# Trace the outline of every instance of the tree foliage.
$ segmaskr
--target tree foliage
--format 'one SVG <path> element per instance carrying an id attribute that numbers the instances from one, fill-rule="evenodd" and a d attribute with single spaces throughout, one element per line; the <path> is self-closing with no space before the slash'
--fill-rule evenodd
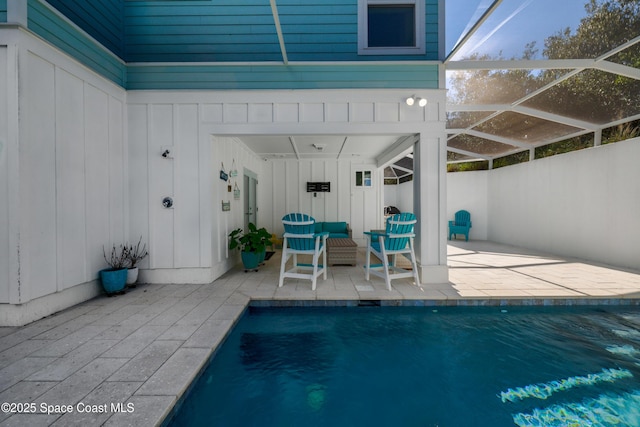
<path id="1" fill-rule="evenodd" d="M 599 125 L 620 120 L 640 113 L 640 81 L 635 79 L 595 69 L 586 69 L 526 101 L 521 105 Z M 585 5 L 586 15 L 573 33 L 569 27 L 546 38 L 541 53 L 534 42 L 528 43 L 519 59 L 534 59 L 540 52 L 544 59 L 572 59 L 597 58 L 640 35 L 640 0 L 588 0 Z M 554 69 L 541 71 L 527 70 L 472 70 L 456 73 L 450 81 L 449 101 L 456 104 L 511 103 L 567 74 L 567 70 Z M 640 69 L 640 42 L 604 59 L 611 62 Z M 503 113 L 483 123 L 479 129 L 490 134 L 505 136 L 504 130 L 513 125 L 508 122 L 508 115 Z M 543 157 L 554 151 L 563 152 L 585 147 L 585 138 L 570 139 L 540 152 Z M 483 141 L 469 142 L 468 150 L 486 153 Z M 638 125 L 620 129 L 618 136 L 637 135 Z M 469 60 L 501 60 L 501 54 L 496 58 L 473 54 Z M 460 119 L 464 113 L 451 112 L 449 121 Z"/>

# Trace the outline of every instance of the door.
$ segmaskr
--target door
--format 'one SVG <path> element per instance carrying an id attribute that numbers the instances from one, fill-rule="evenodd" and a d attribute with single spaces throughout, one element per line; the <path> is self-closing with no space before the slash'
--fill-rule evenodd
<path id="1" fill-rule="evenodd" d="M 250 171 L 245 169 L 244 174 L 244 205 L 245 213 L 244 229 L 248 230 L 249 221 L 257 226 L 257 175 Z"/>

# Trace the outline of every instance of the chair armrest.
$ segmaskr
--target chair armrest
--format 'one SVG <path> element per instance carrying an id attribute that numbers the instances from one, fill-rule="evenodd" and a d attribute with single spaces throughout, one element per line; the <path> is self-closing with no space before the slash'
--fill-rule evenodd
<path id="1" fill-rule="evenodd" d="M 450 220 L 449 222 L 448 220 L 448 224 L 450 227 L 455 225 L 455 222 Z"/>
<path id="2" fill-rule="evenodd" d="M 352 230 L 349 226 L 349 224 L 347 224 L 347 231 L 349 238 L 352 238 Z"/>
<path id="3" fill-rule="evenodd" d="M 371 236 L 371 238 L 376 240 L 380 237 L 379 236 L 387 237 L 388 236 L 385 232 L 377 231 L 365 231 L 364 234 L 367 235 Z"/>

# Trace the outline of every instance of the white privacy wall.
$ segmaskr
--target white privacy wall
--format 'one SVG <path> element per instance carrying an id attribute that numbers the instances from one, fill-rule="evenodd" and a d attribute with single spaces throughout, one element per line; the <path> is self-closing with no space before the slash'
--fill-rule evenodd
<path id="1" fill-rule="evenodd" d="M 1 224 L 9 226 L 0 232 L 2 244 L 1 250 L 0 303 L 5 305 L 0 312 L 0 324 L 23 324 L 96 295 L 99 291 L 97 280 L 99 270 L 105 267 L 102 248 L 123 242 L 127 234 L 126 175 L 126 151 L 124 136 L 124 91 L 89 72 L 85 68 L 26 33 L 16 31 L 6 37 L 16 43 L 7 48 L 0 48 L 0 95 L 1 122 L 11 116 L 8 124 L 0 127 L 0 175 L 4 176 L 0 197 L 8 201 L 0 212 Z M 4 188 L 6 181 L 10 183 L 9 189 Z"/>
<path id="2" fill-rule="evenodd" d="M 640 158 L 640 138 L 551 157 L 491 171 L 488 182 L 489 208 L 488 236 L 490 240 L 542 250 L 561 255 L 582 258 L 624 267 L 640 268 L 640 168 L 637 163 Z"/>
<path id="3" fill-rule="evenodd" d="M 466 210 L 471 214 L 472 228 L 470 229 L 469 238 L 476 240 L 488 240 L 488 204 L 489 200 L 488 187 L 489 174 L 494 171 L 472 171 L 468 172 L 447 173 L 447 221 L 453 220 L 456 212 L 460 210 Z M 460 235 L 458 238 L 463 239 Z"/>

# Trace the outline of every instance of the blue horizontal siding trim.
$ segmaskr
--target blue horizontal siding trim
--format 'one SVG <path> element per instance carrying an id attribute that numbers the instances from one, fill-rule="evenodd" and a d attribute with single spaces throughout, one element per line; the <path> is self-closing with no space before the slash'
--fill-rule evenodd
<path id="1" fill-rule="evenodd" d="M 438 64 L 405 64 L 381 65 L 377 64 L 321 65 L 245 65 L 231 65 L 227 66 L 213 65 L 190 65 L 132 65 L 128 66 L 127 85 L 128 90 L 173 89 L 333 89 L 354 88 L 415 88 L 438 89 Z"/>
<path id="2" fill-rule="evenodd" d="M 124 29 L 123 8 L 123 4 L 121 0 L 103 0 L 97 1 L 75 0 L 47 0 L 49 4 L 55 8 L 73 22 L 116 55 L 122 58 L 123 50 L 123 33 Z"/>
<path id="3" fill-rule="evenodd" d="M 126 69 L 125 65 L 76 28 L 60 17 L 52 12 L 38 0 L 28 0 L 28 28 L 32 31 L 94 71 L 119 85 L 125 88 Z"/>

